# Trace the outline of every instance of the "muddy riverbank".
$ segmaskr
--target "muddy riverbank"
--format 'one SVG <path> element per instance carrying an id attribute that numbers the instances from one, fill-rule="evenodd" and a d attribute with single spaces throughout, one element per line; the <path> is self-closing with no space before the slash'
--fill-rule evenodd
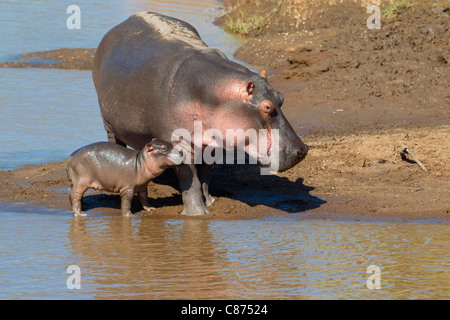
<path id="1" fill-rule="evenodd" d="M 0 67 L 21 68 L 33 67 L 38 68 L 76 69 L 79 70 L 91 70 L 96 49 L 85 49 L 81 48 L 73 49 L 63 48 L 65 49 L 59 49 L 35 52 L 21 54 L 18 58 L 6 62 L 0 63 Z"/>
<path id="2" fill-rule="evenodd" d="M 397 8 L 395 16 L 382 19 L 382 29 L 372 30 L 367 29 L 365 8 L 349 3 L 327 7 L 315 6 L 316 11 L 303 20 L 294 14 L 302 9 L 303 1 L 290 1 L 292 15 L 274 14 L 270 22 L 251 32 L 247 42 L 235 55 L 240 59 L 269 71 L 269 82 L 286 97 L 283 111 L 295 129 L 311 148 L 307 158 L 297 166 L 276 176 L 260 176 L 257 168 L 245 166 L 217 166 L 214 170 L 210 193 L 218 199 L 210 208 L 210 214 L 202 218 L 241 219 L 298 213 L 306 217 L 368 219 L 449 219 L 450 199 L 449 175 L 450 129 L 449 15 L 448 4 L 425 5 L 423 1 L 413 2 L 413 6 Z M 30 203 L 70 211 L 64 161 L 0 172 L 0 201 Z M 24 55 L 23 65 L 2 65 L 8 67 L 33 66 L 90 69 L 93 55 L 92 49 L 62 50 Z M 150 215 L 154 217 L 181 217 L 182 204 L 175 177 L 168 174 L 149 185 L 149 195 L 156 209 Z M 91 192 L 85 198 L 87 214 L 120 214 L 118 197 Z M 400 153 L 406 148 L 411 149 L 425 166 L 426 172 L 408 156 L 403 159 Z M 249 1 L 263 12 L 273 12 L 269 1 Z M 147 215 L 136 202 L 134 212 Z"/>
<path id="3" fill-rule="evenodd" d="M 425 220 L 430 219 L 450 220 L 449 180 L 448 159 L 450 155 L 450 146 L 442 142 L 450 141 L 450 126 L 436 128 L 396 129 L 375 133 L 361 133 L 354 135 L 308 135 L 303 138 L 311 147 L 307 159 L 288 171 L 272 176 L 261 176 L 257 167 L 241 165 L 217 165 L 212 174 L 211 194 L 218 200 L 209 208 L 210 214 L 200 218 L 241 219 L 293 214 L 297 213 L 306 218 L 397 219 Z M 1 187 L 0 201 L 27 203 L 70 211 L 68 196 L 69 184 L 66 177 L 64 161 L 0 172 Z M 133 211 L 137 214 L 172 218 L 179 217 L 182 210 L 182 200 L 177 188 L 177 182 L 173 172 L 169 172 L 149 185 L 149 195 L 151 203 L 156 209 L 149 214 L 141 209 L 136 198 Z M 120 214 L 120 200 L 118 196 L 89 191 L 85 197 L 85 208 L 88 214 Z M 427 173 L 408 156 L 402 158 L 401 151 L 408 146 L 426 167 Z"/>
<path id="4" fill-rule="evenodd" d="M 285 95 L 285 107 L 288 118 L 306 132 L 358 132 L 362 130 L 376 131 L 394 127 L 437 126 L 450 124 L 450 37 L 450 10 L 448 2 L 410 1 L 408 6 L 398 6 L 390 10 L 389 1 L 381 1 L 381 29 L 368 29 L 366 7 L 357 2 L 345 1 L 338 5 L 333 5 L 331 0 L 315 1 L 312 7 L 308 1 L 285 1 L 285 7 L 281 6 L 278 13 L 263 26 L 253 31 L 249 39 L 236 53 L 237 58 L 270 70 L 271 83 Z M 266 7 L 267 13 L 274 10 L 272 1 L 250 1 L 258 9 Z M 231 12 L 244 12 L 238 8 Z"/>

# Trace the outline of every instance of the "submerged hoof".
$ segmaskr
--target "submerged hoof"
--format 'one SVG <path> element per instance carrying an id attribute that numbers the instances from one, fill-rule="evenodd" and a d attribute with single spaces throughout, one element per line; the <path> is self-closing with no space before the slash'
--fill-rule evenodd
<path id="1" fill-rule="evenodd" d="M 205 208 L 197 210 L 187 210 L 185 207 L 181 213 L 181 215 L 190 216 L 199 216 L 208 214 L 210 212 Z"/>
<path id="2" fill-rule="evenodd" d="M 78 212 L 74 212 L 73 215 L 74 217 L 78 217 L 87 216 L 87 214 L 82 211 Z"/>

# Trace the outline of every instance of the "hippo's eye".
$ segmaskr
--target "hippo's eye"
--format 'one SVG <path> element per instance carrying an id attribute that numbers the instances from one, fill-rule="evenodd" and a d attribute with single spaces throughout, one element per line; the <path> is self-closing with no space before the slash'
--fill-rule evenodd
<path id="1" fill-rule="evenodd" d="M 163 144 L 160 148 L 160 149 L 162 152 L 166 152 L 167 151 L 167 147 L 164 145 Z"/>
<path id="2" fill-rule="evenodd" d="M 260 112 L 264 115 L 269 115 L 273 113 L 274 109 L 273 103 L 272 102 L 268 100 L 265 100 L 261 102 L 259 108 L 260 108 Z"/>

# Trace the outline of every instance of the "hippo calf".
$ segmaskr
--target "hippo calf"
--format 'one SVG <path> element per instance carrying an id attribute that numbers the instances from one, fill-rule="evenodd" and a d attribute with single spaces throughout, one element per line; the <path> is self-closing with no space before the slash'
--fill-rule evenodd
<path id="1" fill-rule="evenodd" d="M 102 117 L 109 141 L 139 149 L 153 137 L 166 141 L 180 141 L 173 138 L 173 133 L 181 129 L 187 132 L 194 132 L 196 122 L 204 132 L 213 130 L 225 137 L 227 131 L 243 132 L 225 143 L 236 149 L 240 143 L 247 150 L 256 149 L 264 156 L 269 156 L 268 166 L 275 171 L 286 171 L 305 158 L 309 148 L 301 140 L 282 113 L 283 95 L 270 85 L 264 72 L 258 74 L 228 59 L 221 51 L 207 46 L 193 26 L 181 20 L 148 11 L 140 11 L 109 31 L 102 40 L 95 54 L 93 65 L 93 78 L 98 97 Z M 215 201 L 209 193 L 209 183 L 211 164 L 192 161 L 176 167 L 184 208 L 182 213 L 186 215 L 202 215 L 208 213 L 207 207 Z M 259 132 L 266 129 L 268 141 L 278 137 L 278 142 L 270 143 L 269 148 L 258 148 L 259 143 L 245 137 L 245 132 Z M 207 148 L 212 140 L 205 138 L 190 150 Z"/>
<path id="2" fill-rule="evenodd" d="M 67 162 L 67 176 L 71 184 L 70 202 L 74 216 L 86 216 L 81 209 L 81 202 L 83 195 L 87 189 L 91 188 L 121 194 L 121 211 L 124 216 L 130 216 L 132 200 L 135 193 L 139 194 L 140 201 L 144 209 L 148 211 L 154 209 L 149 206 L 147 198 L 147 186 L 149 182 L 163 173 L 165 169 L 181 163 L 183 159 L 182 152 L 176 153 L 171 144 L 155 139 L 148 143 L 140 150 L 134 150 L 109 142 L 100 142 L 91 144 L 81 148 L 70 155 Z"/>

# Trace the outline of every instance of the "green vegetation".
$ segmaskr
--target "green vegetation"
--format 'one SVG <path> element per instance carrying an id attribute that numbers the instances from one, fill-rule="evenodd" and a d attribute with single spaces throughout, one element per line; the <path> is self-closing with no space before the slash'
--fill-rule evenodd
<path id="1" fill-rule="evenodd" d="M 253 31 L 261 28 L 267 24 L 270 20 L 278 11 L 282 2 L 281 0 L 275 1 L 273 8 L 268 12 L 254 10 L 259 7 L 261 0 L 241 0 L 234 6 L 227 9 L 228 13 L 223 24 L 223 28 L 228 31 L 234 33 L 238 33 L 243 35 L 247 35 Z"/>
<path id="2" fill-rule="evenodd" d="M 389 19 L 393 18 L 397 16 L 397 11 L 399 7 L 407 8 L 411 7 L 411 5 L 410 1 L 404 0 L 400 1 L 395 1 L 391 4 L 386 7 L 383 12 L 383 18 Z"/>
<path id="3" fill-rule="evenodd" d="M 223 27 L 228 31 L 234 33 L 244 34 L 248 34 L 252 31 L 260 28 L 264 26 L 266 19 L 260 16 L 246 17 L 245 18 L 239 17 L 234 18 L 227 16 L 224 23 Z"/>

